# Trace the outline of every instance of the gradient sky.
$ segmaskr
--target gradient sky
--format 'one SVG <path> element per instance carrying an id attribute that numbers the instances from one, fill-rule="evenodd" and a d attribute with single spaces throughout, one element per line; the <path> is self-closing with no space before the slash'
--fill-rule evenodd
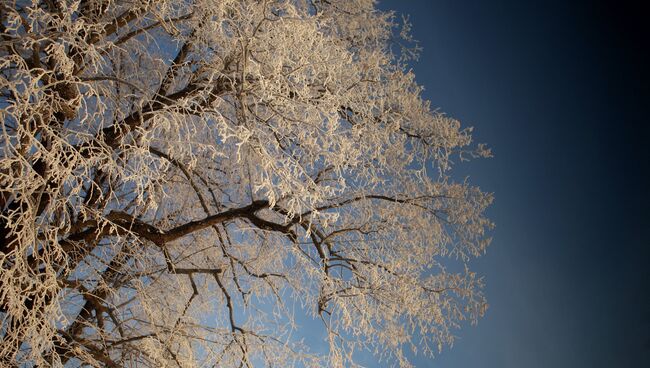
<path id="1" fill-rule="evenodd" d="M 476 141 L 488 143 L 496 157 L 459 166 L 460 173 L 470 175 L 470 181 L 497 196 L 489 215 L 497 224 L 491 249 L 472 266 L 485 276 L 490 308 L 478 326 L 461 329 L 456 345 L 432 361 L 416 358 L 417 367 L 527 368 L 598 367 L 650 367 L 650 277 L 648 171 L 650 137 L 647 127 L 647 111 L 650 107 L 647 64 L 650 41 L 645 13 L 625 3 L 550 1 L 412 1 L 382 0 L 378 7 L 410 15 L 414 35 L 424 49 L 419 61 L 413 65 L 418 81 L 426 87 L 425 96 L 434 106 L 474 128 Z"/>

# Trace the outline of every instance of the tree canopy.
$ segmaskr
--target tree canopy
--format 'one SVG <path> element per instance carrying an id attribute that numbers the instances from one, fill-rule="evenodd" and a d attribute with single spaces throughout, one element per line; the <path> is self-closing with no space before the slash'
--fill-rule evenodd
<path id="1" fill-rule="evenodd" d="M 86 366 L 126 367 L 289 366 L 351 366 L 358 350 L 368 350 L 391 363 L 407 366 L 406 349 L 430 355 L 453 341 L 453 331 L 465 320 L 476 321 L 486 308 L 481 279 L 468 268 L 469 260 L 485 252 L 492 224 L 483 214 L 492 196 L 451 175 L 452 162 L 490 154 L 487 148 L 471 143 L 471 129 L 430 107 L 407 64 L 416 53 L 406 24 L 396 21 L 393 13 L 377 11 L 373 0 L 2 0 L 0 7 L 0 303 L 0 365 L 9 367 Z M 303 313 L 318 321 L 324 333 L 323 347 L 301 343 L 295 313 Z"/>

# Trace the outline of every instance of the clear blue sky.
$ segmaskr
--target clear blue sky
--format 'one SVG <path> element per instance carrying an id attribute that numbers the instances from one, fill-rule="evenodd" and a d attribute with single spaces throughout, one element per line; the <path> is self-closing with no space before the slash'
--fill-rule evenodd
<path id="1" fill-rule="evenodd" d="M 416 359 L 417 367 L 561 368 L 566 367 L 650 367 L 650 265 L 648 178 L 648 92 L 647 50 L 650 43 L 643 11 L 625 3 L 550 1 L 411 1 L 383 0 L 378 6 L 411 15 L 414 35 L 424 49 L 419 62 L 413 65 L 418 81 L 426 87 L 425 97 L 442 110 L 475 128 L 476 141 L 489 143 L 496 157 L 464 165 L 459 168 L 484 189 L 495 193 L 496 201 L 490 212 L 497 225 L 491 249 L 473 266 L 486 277 L 490 309 L 478 326 L 461 329 L 456 345 L 432 361 Z"/>

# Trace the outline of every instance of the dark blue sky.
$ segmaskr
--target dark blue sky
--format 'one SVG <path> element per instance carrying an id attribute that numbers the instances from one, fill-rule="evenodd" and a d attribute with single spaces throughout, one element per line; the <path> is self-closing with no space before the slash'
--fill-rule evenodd
<path id="1" fill-rule="evenodd" d="M 650 46 L 645 13 L 628 3 L 549 1 L 412 1 L 382 0 L 379 7 L 410 15 L 414 34 L 424 49 L 419 62 L 412 65 L 432 104 L 475 129 L 476 141 L 489 143 L 496 157 L 463 165 L 459 169 L 483 189 L 495 193 L 496 201 L 489 213 L 497 225 L 493 243 L 486 256 L 474 262 L 474 268 L 485 276 L 490 307 L 485 318 L 475 327 L 461 329 L 456 345 L 432 361 L 416 359 L 417 367 L 562 368 L 567 367 L 650 367 L 650 277 L 648 171 L 650 137 L 647 126 L 650 105 L 646 49 Z"/>

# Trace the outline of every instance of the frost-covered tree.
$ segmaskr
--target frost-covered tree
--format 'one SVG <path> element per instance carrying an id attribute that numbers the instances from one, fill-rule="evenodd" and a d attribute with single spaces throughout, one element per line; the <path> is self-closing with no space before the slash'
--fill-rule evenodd
<path id="1" fill-rule="evenodd" d="M 2 0 L 0 4 L 0 348 L 0 367 L 97 366 L 116 367 L 351 366 L 358 350 L 369 350 L 389 364 L 408 365 L 404 352 L 409 349 L 430 355 L 453 341 L 453 332 L 463 320 L 475 321 L 486 309 L 480 279 L 466 267 L 469 260 L 485 252 L 491 223 L 483 214 L 492 196 L 451 177 L 451 160 L 490 155 L 481 145 L 471 145 L 470 130 L 429 107 L 406 64 L 414 54 L 407 30 L 370 0 Z M 302 328 L 293 319 L 298 314 L 308 315 L 323 329 L 323 347 L 301 343 Z"/>

